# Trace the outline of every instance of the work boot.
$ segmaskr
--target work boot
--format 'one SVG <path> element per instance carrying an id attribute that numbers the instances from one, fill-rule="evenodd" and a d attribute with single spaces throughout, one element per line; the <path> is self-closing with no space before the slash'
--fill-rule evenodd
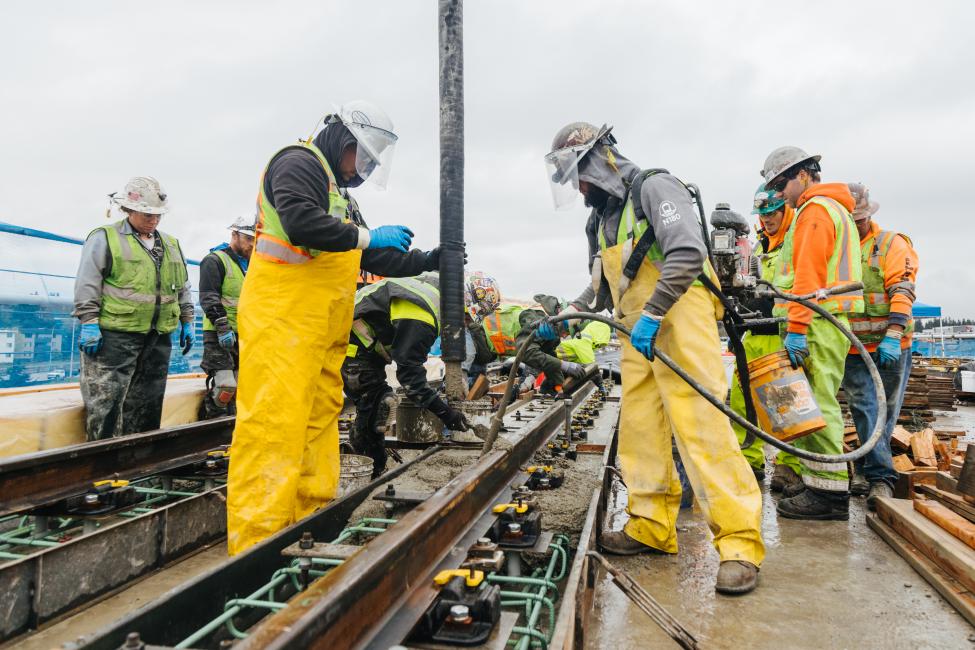
<path id="1" fill-rule="evenodd" d="M 855 496 L 865 496 L 872 489 L 872 485 L 858 469 L 855 469 L 850 482 L 850 493 Z"/>
<path id="2" fill-rule="evenodd" d="M 621 555 L 625 556 L 643 553 L 652 553 L 663 554 L 664 552 L 651 546 L 645 544 L 627 535 L 624 531 L 604 532 L 600 537 L 599 544 L 603 551 L 615 555 Z"/>
<path id="3" fill-rule="evenodd" d="M 893 497 L 893 491 L 890 485 L 883 481 L 877 481 L 869 483 L 869 493 L 867 497 L 867 505 L 870 511 L 874 511 L 876 508 L 876 500 L 880 497 L 885 497 L 889 498 Z"/>
<path id="4" fill-rule="evenodd" d="M 771 491 L 776 492 L 782 492 L 788 486 L 797 484 L 801 486 L 802 482 L 799 476 L 790 466 L 783 464 L 776 464 L 770 484 Z"/>
<path id="5" fill-rule="evenodd" d="M 782 496 L 786 498 L 790 498 L 798 495 L 803 492 L 806 488 L 805 484 L 801 480 L 797 483 L 788 484 L 782 491 Z"/>
<path id="6" fill-rule="evenodd" d="M 757 467 L 751 466 L 754 475 L 758 483 L 761 484 L 765 480 L 766 474 L 764 466 L 762 467 Z"/>
<path id="7" fill-rule="evenodd" d="M 746 561 L 729 560 L 720 562 L 715 588 L 717 592 L 730 595 L 740 595 L 752 591 L 757 585 L 758 567 Z"/>
<path id="8" fill-rule="evenodd" d="M 777 505 L 777 513 L 786 518 L 808 520 L 848 520 L 849 494 L 844 492 L 830 492 L 814 489 L 807 486 L 805 490 L 793 497 L 781 499 Z"/>

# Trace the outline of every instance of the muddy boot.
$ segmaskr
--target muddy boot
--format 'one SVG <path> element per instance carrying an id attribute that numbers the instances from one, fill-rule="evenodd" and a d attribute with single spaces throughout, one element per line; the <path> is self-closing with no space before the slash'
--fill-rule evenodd
<path id="1" fill-rule="evenodd" d="M 776 464 L 770 484 L 771 491 L 776 492 L 783 492 L 786 487 L 797 484 L 802 485 L 801 479 L 792 468 L 784 464 Z"/>
<path id="2" fill-rule="evenodd" d="M 849 493 L 829 492 L 808 487 L 796 496 L 779 500 L 777 507 L 778 514 L 786 518 L 808 520 L 848 520 Z"/>
<path id="3" fill-rule="evenodd" d="M 718 571 L 715 589 L 719 593 L 731 595 L 740 595 L 752 591 L 757 585 L 758 567 L 748 562 L 731 560 L 721 562 Z"/>
<path id="4" fill-rule="evenodd" d="M 869 493 L 867 497 L 867 505 L 870 511 L 876 510 L 876 500 L 880 497 L 893 497 L 893 491 L 890 485 L 883 481 L 877 481 L 869 483 Z"/>
<path id="5" fill-rule="evenodd" d="M 652 553 L 663 554 L 664 552 L 643 543 L 629 536 L 623 531 L 615 531 L 611 532 L 605 532 L 600 536 L 599 545 L 604 552 L 616 555 L 636 555 L 642 553 Z"/>
<path id="6" fill-rule="evenodd" d="M 864 496 L 868 494 L 872 488 L 872 484 L 868 482 L 865 476 L 855 467 L 850 483 L 850 493 L 855 496 Z"/>

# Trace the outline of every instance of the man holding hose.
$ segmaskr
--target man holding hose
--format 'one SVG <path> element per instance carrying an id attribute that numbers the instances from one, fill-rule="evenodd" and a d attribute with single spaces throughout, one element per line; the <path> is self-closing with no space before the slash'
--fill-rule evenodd
<path id="1" fill-rule="evenodd" d="M 820 183 L 819 155 L 811 156 L 798 147 L 784 146 L 769 154 L 762 171 L 768 189 L 782 195 L 788 205 L 797 211 L 785 235 L 773 284 L 779 291 L 800 295 L 862 281 L 858 234 L 850 215 L 856 205 L 846 183 Z M 844 424 L 837 398 L 850 345 L 843 333 L 824 318 L 798 303 L 777 300 L 772 314 L 787 318 L 783 343 L 794 367 L 804 366 L 816 401 L 827 424 L 825 428 L 796 440 L 793 444 L 800 449 L 827 454 L 842 454 Z M 849 495 L 846 463 L 825 463 L 800 459 L 802 484 L 782 490 L 786 497 L 777 504 L 777 513 L 788 518 L 814 520 L 847 520 Z M 818 303 L 848 328 L 850 315 L 864 311 L 863 290 L 823 297 Z"/>
<path id="2" fill-rule="evenodd" d="M 715 590 L 729 594 L 747 593 L 757 586 L 757 573 L 765 551 L 760 532 L 761 494 L 752 472 L 741 453 L 728 419 L 654 355 L 654 346 L 672 358 L 713 394 L 724 396 L 727 390 L 716 323 L 721 311 L 720 305 L 696 278 L 703 272 L 715 277 L 706 260 L 706 248 L 689 192 L 682 182 L 664 170 L 642 170 L 620 154 L 609 128 L 577 121 L 558 131 L 546 160 L 556 208 L 569 207 L 580 193 L 591 210 L 587 226 L 593 284 L 572 305 L 579 310 L 595 312 L 614 307 L 616 318 L 633 331 L 630 340 L 623 339 L 622 377 L 623 389 L 618 453 L 627 490 L 629 520 L 623 530 L 601 535 L 600 544 L 605 552 L 627 555 L 649 552 L 677 553 L 676 522 L 682 493 L 671 453 L 671 438 L 675 438 L 697 500 L 710 526 L 721 559 Z M 631 281 L 623 272 L 631 262 L 637 267 Z"/>

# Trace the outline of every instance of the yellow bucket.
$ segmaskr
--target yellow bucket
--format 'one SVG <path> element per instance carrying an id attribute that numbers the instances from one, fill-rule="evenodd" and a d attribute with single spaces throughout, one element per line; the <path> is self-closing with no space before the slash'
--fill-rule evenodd
<path id="1" fill-rule="evenodd" d="M 784 349 L 758 358 L 748 363 L 751 395 L 755 405 L 759 426 L 783 441 L 790 441 L 817 431 L 825 427 L 826 423 L 812 393 L 811 386 L 801 367 L 796 369 L 792 368 L 788 354 Z"/>

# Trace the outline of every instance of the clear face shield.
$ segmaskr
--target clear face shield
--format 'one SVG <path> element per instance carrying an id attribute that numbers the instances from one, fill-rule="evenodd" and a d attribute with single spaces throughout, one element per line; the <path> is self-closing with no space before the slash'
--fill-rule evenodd
<path id="1" fill-rule="evenodd" d="M 397 136 L 391 132 L 380 128 L 357 123 L 346 123 L 346 126 L 356 139 L 357 143 L 355 164 L 357 174 L 364 180 L 368 180 L 381 189 L 385 189 L 391 167 Z"/>
<path id="2" fill-rule="evenodd" d="M 546 171 L 550 184 L 555 210 L 561 210 L 569 208 L 580 198 L 578 167 L 581 160 L 591 149 L 592 143 L 562 148 L 552 152 L 545 156 Z"/>

